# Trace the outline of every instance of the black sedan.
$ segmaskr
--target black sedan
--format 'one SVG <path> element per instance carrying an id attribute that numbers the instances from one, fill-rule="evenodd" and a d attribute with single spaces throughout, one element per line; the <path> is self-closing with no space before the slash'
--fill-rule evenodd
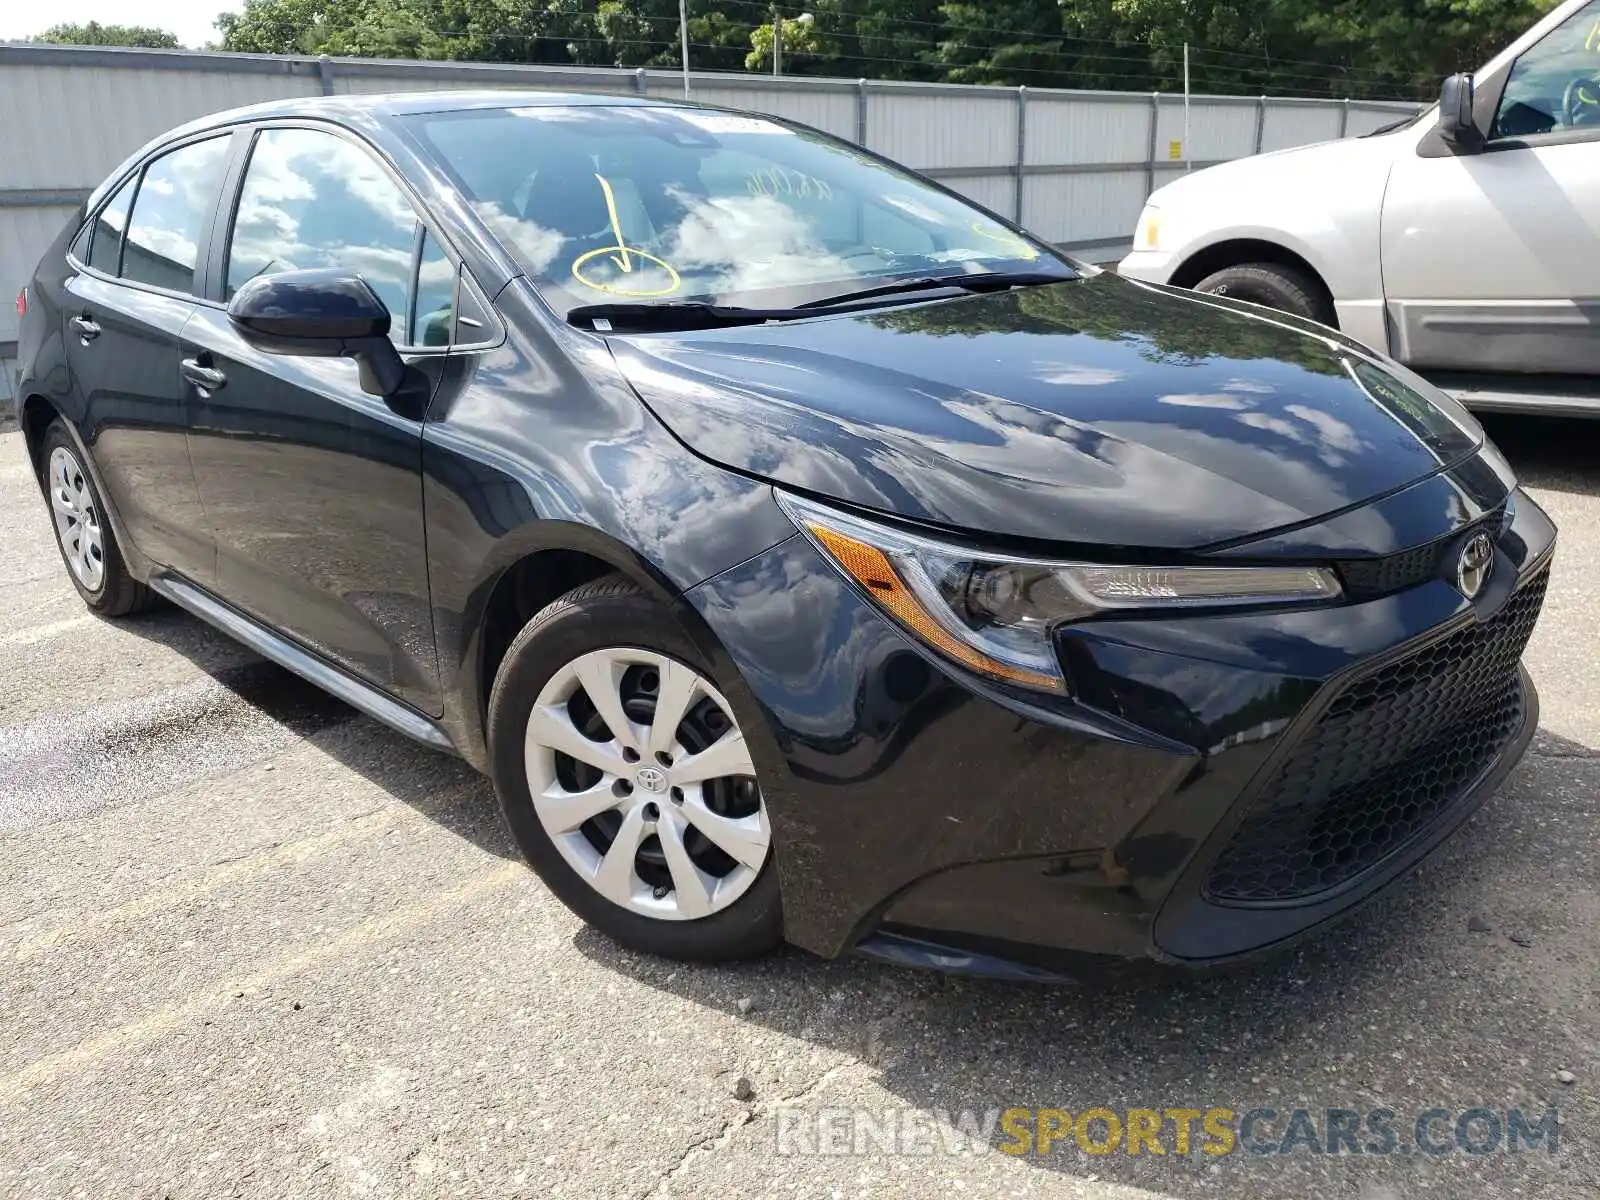
<path id="1" fill-rule="evenodd" d="M 1325 328 L 1246 305 L 1139 284 L 1078 264 L 949 191 L 846 143 L 776 119 L 645 99 L 488 93 L 294 101 L 220 114 L 158 138 L 99 187 L 21 295 L 22 422 L 72 581 L 91 610 L 120 617 L 165 597 L 411 737 L 461 756 L 491 776 L 518 844 L 553 891 L 585 919 L 632 948 L 698 960 L 753 955 L 778 944 L 1039 979 L 1071 970 L 1083 955 L 1214 964 L 1283 943 L 1348 910 L 1409 870 L 1485 798 L 1523 753 L 1537 722 L 1537 696 L 1519 660 L 1540 610 L 1556 532 L 1469 415 L 1415 375 Z"/>

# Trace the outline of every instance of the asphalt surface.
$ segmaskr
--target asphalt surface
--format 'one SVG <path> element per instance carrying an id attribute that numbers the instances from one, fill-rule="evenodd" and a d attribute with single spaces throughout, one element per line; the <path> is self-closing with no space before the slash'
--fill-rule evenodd
<path id="1" fill-rule="evenodd" d="M 1470 825 L 1389 898 L 1303 950 L 1231 976 L 1048 988 L 999 985 L 785 953 L 739 968 L 690 968 L 627 954 L 582 927 L 515 858 L 487 783 L 454 760 L 413 746 L 172 609 L 115 624 L 88 616 L 69 587 L 16 433 L 0 434 L 0 1022 L 0 1196 L 1012 1196 L 1238 1198 L 1593 1197 L 1600 1192 L 1600 852 L 1600 683 L 1596 676 L 1600 581 L 1600 425 L 1500 419 L 1492 430 L 1564 530 L 1552 587 L 1528 660 L 1543 693 L 1543 726 L 1532 753 Z M 1553 1104 L 1560 1111 L 1559 1146 L 1518 1153 L 1373 1154 L 1085 1155 L 1070 1138 L 1045 1155 L 1008 1156 L 1000 1129 L 971 1143 L 914 1115 L 1013 1108 L 1276 1108 L 1269 1146 L 1297 1108 L 1393 1109 L 1404 1142 L 1422 1109 L 1523 1108 L 1535 1121 Z"/>

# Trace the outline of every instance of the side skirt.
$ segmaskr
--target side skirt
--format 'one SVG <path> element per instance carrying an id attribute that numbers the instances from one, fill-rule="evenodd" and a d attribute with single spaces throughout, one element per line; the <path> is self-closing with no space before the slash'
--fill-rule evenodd
<path id="1" fill-rule="evenodd" d="M 455 754 L 455 747 L 443 730 L 430 719 L 332 665 L 185 580 L 169 574 L 155 573 L 148 583 L 152 590 L 277 664 L 298 675 L 365 714 L 429 748 Z"/>

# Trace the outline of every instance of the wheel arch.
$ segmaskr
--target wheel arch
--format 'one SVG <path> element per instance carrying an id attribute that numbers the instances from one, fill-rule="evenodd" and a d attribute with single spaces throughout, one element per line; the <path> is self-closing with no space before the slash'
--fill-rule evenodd
<path id="1" fill-rule="evenodd" d="M 539 610 L 569 591 L 611 573 L 626 577 L 660 605 L 664 611 L 717 666 L 721 677 L 732 663 L 701 615 L 683 598 L 687 588 L 676 585 L 656 565 L 620 541 L 595 528 L 574 522 L 541 520 L 503 538 L 498 551 L 475 595 L 482 595 L 466 622 L 470 634 L 459 666 L 473 678 L 460 680 L 460 700 L 470 711 L 461 713 L 472 726 L 469 746 L 458 745 L 470 761 L 476 761 L 480 745 L 486 748 L 487 712 L 494 681 L 514 637 Z"/>
<path id="2" fill-rule="evenodd" d="M 42 451 L 45 434 L 51 423 L 62 416 L 60 410 L 46 397 L 37 393 L 31 393 L 24 396 L 19 406 L 18 418 L 29 460 L 42 487 L 44 465 L 42 461 Z"/>
<path id="3" fill-rule="evenodd" d="M 1219 270 L 1251 263 L 1264 262 L 1293 267 L 1305 273 L 1318 289 L 1325 313 L 1334 315 L 1334 328 L 1338 327 L 1333 293 L 1323 274 L 1310 260 L 1281 243 L 1258 237 L 1235 237 L 1214 243 L 1195 252 L 1174 271 L 1169 281 L 1172 286 L 1192 289 L 1205 278 Z"/>

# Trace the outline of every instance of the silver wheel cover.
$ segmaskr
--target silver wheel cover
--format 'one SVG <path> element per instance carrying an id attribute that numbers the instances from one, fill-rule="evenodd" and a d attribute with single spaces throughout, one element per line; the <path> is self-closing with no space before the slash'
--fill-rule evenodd
<path id="1" fill-rule="evenodd" d="M 51 506 L 59 542 L 72 573 L 83 587 L 92 592 L 100 591 L 105 575 L 104 549 L 100 515 L 95 506 L 85 470 L 75 455 L 65 447 L 56 447 L 52 452 L 48 464 L 48 483 Z"/>
<path id="2" fill-rule="evenodd" d="M 663 654 L 639 648 L 617 647 L 588 653 L 564 665 L 543 687 L 530 714 L 525 737 L 525 762 L 532 803 L 542 825 L 567 863 L 601 895 L 632 912 L 662 920 L 690 920 L 712 915 L 735 903 L 756 880 L 770 850 L 770 827 L 749 750 L 725 697 L 698 671 Z"/>

